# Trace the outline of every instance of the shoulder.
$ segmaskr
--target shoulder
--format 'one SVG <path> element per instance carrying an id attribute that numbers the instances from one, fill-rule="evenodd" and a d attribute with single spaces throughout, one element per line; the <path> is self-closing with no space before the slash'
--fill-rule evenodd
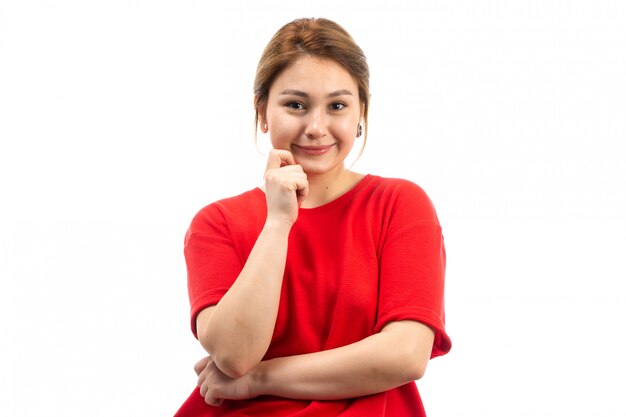
<path id="1" fill-rule="evenodd" d="M 411 197 L 423 199 L 429 199 L 426 193 L 420 186 L 409 180 L 398 178 L 392 178 L 370 175 L 372 177 L 371 186 L 382 192 L 400 196 L 405 195 Z"/>
<path id="2" fill-rule="evenodd" d="M 266 210 L 264 194 L 260 189 L 256 188 L 238 195 L 218 200 L 204 207 L 197 212 L 193 218 L 187 234 L 208 233 L 212 232 L 216 228 L 228 228 L 228 223 L 233 219 L 245 219 L 257 216 Z"/>
<path id="3" fill-rule="evenodd" d="M 373 179 L 370 181 L 371 195 L 376 202 L 387 206 L 389 210 L 398 213 L 406 213 L 411 215 L 411 217 L 417 221 L 438 221 L 434 205 L 429 197 L 422 187 L 409 180 L 397 178 L 389 178 L 372 175 Z"/>

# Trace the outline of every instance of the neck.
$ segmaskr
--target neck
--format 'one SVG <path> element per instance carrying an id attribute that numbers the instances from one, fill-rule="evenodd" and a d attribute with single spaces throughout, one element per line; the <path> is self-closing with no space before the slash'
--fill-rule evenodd
<path id="1" fill-rule="evenodd" d="M 309 185 L 309 195 L 301 206 L 304 208 L 312 208 L 320 206 L 332 201 L 351 189 L 363 178 L 363 175 L 348 170 L 343 167 L 337 172 L 329 172 L 318 175 L 308 174 L 307 177 Z"/>

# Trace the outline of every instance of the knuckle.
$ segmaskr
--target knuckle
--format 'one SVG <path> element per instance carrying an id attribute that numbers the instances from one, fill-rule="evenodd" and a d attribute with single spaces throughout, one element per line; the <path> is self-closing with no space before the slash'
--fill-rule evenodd
<path id="1" fill-rule="evenodd" d="M 266 171 L 265 178 L 266 180 L 273 181 L 277 178 L 278 175 L 277 174 L 276 169 L 270 169 Z"/>

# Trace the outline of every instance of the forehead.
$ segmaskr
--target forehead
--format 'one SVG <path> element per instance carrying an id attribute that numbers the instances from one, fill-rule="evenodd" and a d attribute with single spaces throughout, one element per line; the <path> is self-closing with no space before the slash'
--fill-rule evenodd
<path id="1" fill-rule="evenodd" d="M 333 60 L 306 56 L 299 59 L 282 71 L 274 81 L 270 90 L 270 95 L 288 89 L 292 89 L 302 91 L 312 95 L 316 93 L 325 94 L 331 93 L 340 90 L 351 90 L 355 96 L 358 97 L 358 86 L 348 71 Z"/>

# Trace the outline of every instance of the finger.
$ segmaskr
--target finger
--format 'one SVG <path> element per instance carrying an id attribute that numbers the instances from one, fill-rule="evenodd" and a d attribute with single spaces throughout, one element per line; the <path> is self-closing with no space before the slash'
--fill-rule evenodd
<path id="1" fill-rule="evenodd" d="M 194 370 L 197 375 L 198 375 L 203 371 L 201 370 L 205 369 L 209 361 L 210 357 L 208 356 L 203 358 L 194 365 Z"/>
<path id="2" fill-rule="evenodd" d="M 206 379 L 206 370 L 204 370 L 198 375 L 197 386 L 200 387 L 201 387 Z"/>
<path id="3" fill-rule="evenodd" d="M 295 160 L 292 154 L 288 150 L 272 149 L 269 154 L 267 163 L 266 170 L 279 168 L 282 166 L 291 165 L 295 165 Z"/>
<path id="4" fill-rule="evenodd" d="M 206 380 L 210 373 L 210 368 L 209 370 L 210 361 L 209 363 L 198 375 L 197 386 L 199 387 L 204 384 L 205 380 Z"/>
<path id="5" fill-rule="evenodd" d="M 223 400 L 221 399 L 214 399 L 208 396 L 205 398 L 205 402 L 209 405 L 214 406 L 221 406 L 223 402 Z"/>
<path id="6" fill-rule="evenodd" d="M 299 172 L 292 174 L 289 178 L 290 184 L 289 189 L 296 192 L 298 204 L 302 204 L 304 200 L 309 194 L 309 187 L 307 175 L 304 173 L 299 165 L 294 165 L 296 166 L 288 167 L 289 169 L 294 168 L 299 168 Z"/>
<path id="7" fill-rule="evenodd" d="M 216 393 L 207 390 L 205 394 L 202 396 L 205 398 L 205 402 L 209 405 L 214 406 L 219 406 L 223 403 L 223 399 L 221 398 L 215 398 L 213 395 Z"/>
<path id="8" fill-rule="evenodd" d="M 297 201 L 299 206 L 301 206 L 303 202 L 307 197 L 309 195 L 309 191 L 308 180 L 305 185 L 298 189 L 296 192 Z"/>

